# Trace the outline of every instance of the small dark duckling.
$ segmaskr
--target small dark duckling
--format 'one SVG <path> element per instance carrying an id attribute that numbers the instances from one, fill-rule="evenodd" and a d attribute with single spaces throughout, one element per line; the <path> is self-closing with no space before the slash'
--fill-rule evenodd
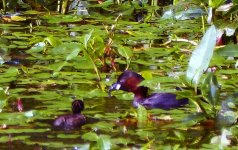
<path id="1" fill-rule="evenodd" d="M 68 129 L 71 129 L 77 127 L 79 127 L 86 123 L 86 119 L 84 115 L 81 114 L 81 111 L 84 110 L 84 104 L 82 100 L 74 100 L 72 103 L 72 114 L 64 115 L 60 116 L 56 119 L 55 120 L 53 124 L 56 128 L 57 127 Z"/>
<path id="2" fill-rule="evenodd" d="M 143 86 L 138 86 L 140 82 L 141 82 L 145 79 L 142 76 L 136 73 L 129 70 L 126 70 L 119 76 L 117 82 L 115 83 L 110 87 L 108 93 L 110 97 L 110 93 L 115 90 L 121 90 L 134 93 L 134 95 L 133 106 L 137 108 L 139 104 L 144 106 L 144 107 L 148 109 L 157 108 L 168 110 L 178 108 L 188 104 L 188 99 L 186 98 L 177 100 L 175 94 L 171 93 L 154 93 L 150 95 L 148 95 L 148 88 Z"/>

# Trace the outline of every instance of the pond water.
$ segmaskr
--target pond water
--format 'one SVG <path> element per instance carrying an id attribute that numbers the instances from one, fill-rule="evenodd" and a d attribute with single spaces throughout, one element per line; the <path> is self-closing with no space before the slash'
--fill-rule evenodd
<path id="1" fill-rule="evenodd" d="M 210 141 L 215 135 L 219 135 L 221 130 L 214 127 L 212 121 L 199 124 L 191 118 L 186 120 L 187 116 L 196 112 L 196 106 L 192 103 L 184 108 L 168 111 L 157 109 L 145 111 L 152 118 L 144 122 L 138 122 L 138 110 L 132 107 L 133 94 L 120 91 L 113 92 L 111 99 L 107 94 L 107 89 L 117 78 L 120 73 L 129 65 L 129 69 L 141 73 L 153 74 L 153 78 L 160 79 L 161 83 L 155 82 L 149 85 L 152 91 L 170 91 L 175 92 L 173 88 L 185 86 L 175 76 L 185 72 L 191 52 L 194 46 L 187 42 L 173 42 L 162 45 L 169 40 L 169 35 L 175 35 L 179 37 L 197 41 L 202 37 L 201 24 L 201 19 L 180 21 L 170 20 L 160 20 L 150 24 L 124 21 L 119 19 L 113 36 L 111 37 L 114 43 L 110 46 L 114 48 L 120 45 L 127 46 L 134 55 L 119 57 L 121 52 L 115 52 L 112 57 L 115 61 L 117 71 L 106 72 L 101 70 L 102 65 L 100 61 L 91 62 L 83 56 L 84 52 L 80 48 L 85 46 L 86 34 L 91 41 L 87 46 L 96 52 L 89 56 L 94 60 L 98 60 L 102 57 L 103 49 L 109 38 L 107 31 L 114 23 L 115 17 L 91 17 L 68 16 L 40 14 L 26 14 L 27 20 L 21 21 L 0 23 L 1 37 L 1 56 L 6 62 L 0 68 L 1 97 L 0 102 L 1 111 L 0 118 L 1 131 L 0 136 L 0 149 L 87 149 L 137 149 L 141 148 L 148 149 L 164 149 L 189 148 L 193 149 L 202 148 L 212 148 Z M 71 113 L 71 103 L 73 98 L 82 99 L 85 104 L 85 109 L 82 113 L 87 117 L 87 124 L 79 128 L 71 130 L 57 129 L 52 126 L 54 119 L 59 115 Z M 19 112 L 17 108 L 17 99 L 21 99 L 23 111 Z M 99 82 L 94 65 L 98 67 L 101 79 Z M 110 66 L 110 58 L 105 61 Z M 110 77 L 110 81 L 106 81 L 106 77 Z M 227 86 L 228 92 L 232 87 Z"/>

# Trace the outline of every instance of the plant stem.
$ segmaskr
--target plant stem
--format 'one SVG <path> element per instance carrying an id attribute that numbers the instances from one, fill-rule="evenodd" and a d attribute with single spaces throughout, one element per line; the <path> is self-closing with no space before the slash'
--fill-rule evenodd
<path id="1" fill-rule="evenodd" d="M 84 50 L 84 56 L 86 56 L 93 66 L 94 69 L 97 75 L 98 80 L 101 81 L 101 78 L 97 67 L 94 62 L 92 58 L 87 52 L 88 51 Z"/>
<path id="2" fill-rule="evenodd" d="M 203 35 L 205 33 L 205 29 L 204 16 L 202 16 L 202 29 Z"/>
<path id="3" fill-rule="evenodd" d="M 3 9 L 5 15 L 6 13 L 6 0 L 2 0 L 3 5 Z"/>
<path id="4" fill-rule="evenodd" d="M 68 8 L 68 4 L 69 0 L 64 0 L 62 6 L 62 10 L 61 8 L 62 12 L 60 13 L 65 14 L 66 13 Z"/>

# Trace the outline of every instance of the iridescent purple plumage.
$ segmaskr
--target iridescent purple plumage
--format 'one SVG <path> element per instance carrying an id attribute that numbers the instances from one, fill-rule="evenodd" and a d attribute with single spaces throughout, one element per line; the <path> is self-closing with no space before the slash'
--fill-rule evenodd
<path id="1" fill-rule="evenodd" d="M 148 109 L 154 108 L 158 108 L 166 110 L 178 108 L 188 104 L 188 99 L 186 98 L 177 100 L 175 94 L 171 93 L 154 93 L 150 95 L 148 95 L 148 88 L 144 86 L 138 86 L 140 82 L 144 80 L 144 78 L 140 75 L 134 72 L 127 70 L 126 70 L 119 76 L 117 82 L 112 85 L 109 89 L 109 95 L 111 95 L 111 91 L 116 90 L 121 90 L 134 93 L 134 97 L 133 104 L 134 107 L 138 107 L 139 104 L 142 105 Z"/>

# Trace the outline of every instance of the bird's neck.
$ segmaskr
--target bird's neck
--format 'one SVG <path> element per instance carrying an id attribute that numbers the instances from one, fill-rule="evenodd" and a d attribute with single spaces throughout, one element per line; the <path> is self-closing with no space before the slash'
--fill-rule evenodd
<path id="1" fill-rule="evenodd" d="M 133 90 L 134 95 L 134 99 L 140 101 L 146 98 L 148 93 L 148 88 L 143 86 L 141 86 L 137 87 L 137 88 L 134 92 Z"/>

